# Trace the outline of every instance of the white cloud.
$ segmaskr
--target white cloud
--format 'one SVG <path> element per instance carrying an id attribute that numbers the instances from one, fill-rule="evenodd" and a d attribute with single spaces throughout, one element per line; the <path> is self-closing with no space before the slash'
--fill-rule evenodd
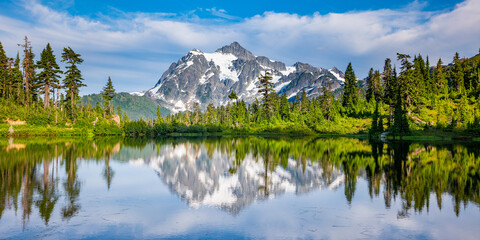
<path id="1" fill-rule="evenodd" d="M 218 17 L 227 19 L 232 20 L 241 20 L 241 18 L 227 14 L 227 11 L 223 9 L 221 9 L 217 10 L 214 6 L 214 8 L 206 9 L 206 11 L 210 12 L 213 16 L 217 16 Z"/>
<path id="2" fill-rule="evenodd" d="M 470 56 L 477 53 L 480 36 L 480 0 L 468 0 L 459 4 L 452 11 L 427 12 L 422 10 L 425 5 L 415 1 L 403 9 L 386 9 L 367 11 L 356 11 L 343 13 L 317 14 L 303 16 L 295 14 L 268 12 L 238 21 L 218 21 L 214 19 L 202 19 L 196 16 L 179 16 L 169 13 L 123 13 L 118 17 L 103 17 L 95 20 L 80 16 L 73 16 L 66 12 L 55 10 L 32 0 L 23 2 L 23 16 L 14 17 L 0 16 L 0 40 L 9 55 L 13 56 L 20 49 L 15 45 L 22 41 L 24 34 L 29 36 L 37 54 L 50 41 L 58 57 L 63 47 L 70 46 L 86 58 L 82 69 L 87 77 L 86 83 L 93 86 L 82 90 L 82 94 L 100 91 L 98 82 L 104 82 L 105 75 L 109 75 L 118 82 L 117 91 L 132 91 L 143 90 L 151 87 L 171 62 L 175 61 L 191 49 L 198 48 L 208 52 L 237 40 L 256 55 L 263 55 L 291 64 L 297 61 L 307 62 L 316 66 L 329 67 L 336 66 L 342 70 L 351 60 L 358 76 L 363 77 L 370 67 L 381 68 L 385 57 L 395 58 L 397 52 L 429 55 L 432 63 L 441 56 L 448 63 L 456 50 L 463 56 Z M 213 8 L 206 11 L 223 18 L 229 18 L 225 11 Z"/>

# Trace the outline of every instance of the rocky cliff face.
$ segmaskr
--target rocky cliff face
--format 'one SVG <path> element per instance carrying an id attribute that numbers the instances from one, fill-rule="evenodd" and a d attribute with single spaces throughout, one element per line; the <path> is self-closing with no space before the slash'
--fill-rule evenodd
<path id="1" fill-rule="evenodd" d="M 163 106 L 174 112 L 183 111 L 192 107 L 195 102 L 199 103 L 202 109 L 206 109 L 207 105 L 211 103 L 216 106 L 226 104 L 229 100 L 228 95 L 231 91 L 235 91 L 239 98 L 249 103 L 260 97 L 258 93 L 259 76 L 267 71 L 272 72 L 273 76 L 274 89 L 280 94 L 286 94 L 290 100 L 305 90 L 310 98 L 320 95 L 322 86 L 330 84 L 333 90 L 340 87 L 343 83 L 343 73 L 335 68 L 329 69 L 318 68 L 302 63 L 297 63 L 293 66 L 287 66 L 281 62 L 272 60 L 263 56 L 256 56 L 236 42 L 223 47 L 212 53 L 205 53 L 195 48 L 177 62 L 172 64 L 152 89 L 132 95 L 143 95 L 160 100 Z"/>

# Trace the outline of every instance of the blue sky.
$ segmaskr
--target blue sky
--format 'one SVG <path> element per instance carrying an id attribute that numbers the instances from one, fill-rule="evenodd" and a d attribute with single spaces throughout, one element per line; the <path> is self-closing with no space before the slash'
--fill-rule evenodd
<path id="1" fill-rule="evenodd" d="M 101 1 L 89 0 L 76 1 L 72 0 L 62 0 L 58 1 L 41 1 L 44 5 L 54 9 L 67 11 L 73 15 L 78 15 L 87 16 L 91 18 L 97 18 L 103 15 L 116 15 L 119 11 L 127 13 L 132 12 L 155 13 L 159 12 L 166 13 L 171 13 L 178 16 L 191 14 L 193 11 L 203 18 L 214 18 L 232 16 L 229 18 L 246 18 L 269 11 L 289 13 L 295 13 L 301 15 L 310 15 L 316 12 L 323 14 L 327 14 L 332 12 L 339 13 L 351 11 L 373 10 L 384 9 L 396 9 L 403 8 L 412 3 L 409 1 L 387 0 L 366 1 L 364 0 L 350 0 L 338 1 L 330 0 L 326 1 L 316 0 L 276 1 L 262 1 L 254 0 L 232 1 L 212 1 L 187 0 L 179 1 L 162 1 L 156 0 L 142 1 L 120 0 L 106 0 Z M 452 9 L 460 0 L 438 0 L 436 1 L 422 1 L 415 3 L 423 7 L 423 11 L 431 11 Z M 225 11 L 224 16 L 211 11 L 213 9 Z M 9 1 L 12 3 L 16 1 Z"/>
<path id="2" fill-rule="evenodd" d="M 298 61 L 306 62 L 318 67 L 330 68 L 336 66 L 343 71 L 350 60 L 358 77 L 364 78 L 370 67 L 381 69 L 386 57 L 395 58 L 396 52 L 429 55 L 433 64 L 441 57 L 444 62 L 449 62 L 456 51 L 462 56 L 468 57 L 477 54 L 480 44 L 480 0 L 452 1 L 443 0 L 433 1 L 353 1 L 249 1 L 116 1 L 70 0 L 52 1 L 30 0 L 0 0 L 0 40 L 9 55 L 13 57 L 19 49 L 17 45 L 26 34 L 31 40 L 37 56 L 49 41 L 59 57 L 63 47 L 69 46 L 84 56 L 85 62 L 81 67 L 88 87 L 82 89 L 81 94 L 97 93 L 110 75 L 118 91 L 137 91 L 151 88 L 171 63 L 176 61 L 190 50 L 196 48 L 206 52 L 212 52 L 224 45 L 237 41 L 256 55 L 263 55 L 290 65 Z"/>

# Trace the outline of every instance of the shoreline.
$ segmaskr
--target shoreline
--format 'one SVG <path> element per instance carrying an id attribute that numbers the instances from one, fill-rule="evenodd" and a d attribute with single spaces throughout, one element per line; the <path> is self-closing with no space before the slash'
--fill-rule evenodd
<path id="1" fill-rule="evenodd" d="M 219 132 L 173 132 L 150 136 L 143 134 L 138 135 L 114 134 L 95 134 L 93 129 L 83 128 L 69 128 L 29 126 L 29 127 L 14 131 L 13 133 L 9 133 L 7 129 L 0 129 L 0 137 L 5 138 L 53 137 L 85 137 L 89 138 L 94 137 L 128 137 L 135 138 L 180 137 L 238 137 L 249 136 L 272 137 L 308 137 L 331 138 L 336 138 L 341 137 L 348 138 L 369 139 L 369 135 L 365 133 L 342 134 L 332 133 L 320 133 L 292 132 L 288 133 L 282 132 L 247 132 L 241 131 L 237 132 L 230 130 Z M 384 140 L 402 140 L 437 141 L 480 141 L 480 136 L 463 132 L 427 131 L 413 131 L 410 135 L 398 136 L 394 136 L 388 135 Z M 374 140 L 380 140 L 379 138 Z"/>

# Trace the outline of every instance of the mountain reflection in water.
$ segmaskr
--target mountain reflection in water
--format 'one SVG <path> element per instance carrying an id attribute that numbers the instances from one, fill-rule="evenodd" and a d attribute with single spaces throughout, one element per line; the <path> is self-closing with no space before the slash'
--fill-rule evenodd
<path id="1" fill-rule="evenodd" d="M 434 203 L 441 211 L 444 197 L 449 196 L 453 201 L 453 210 L 458 217 L 461 212 L 461 207 L 471 203 L 478 206 L 480 202 L 480 149 L 475 142 L 446 142 L 418 143 L 402 141 L 388 143 L 372 143 L 365 140 L 346 138 L 275 138 L 248 137 L 244 138 L 187 138 L 127 139 L 103 138 L 93 139 L 29 138 L 0 140 L 0 222 L 5 212 L 12 212 L 22 221 L 24 230 L 32 213 L 36 212 L 47 226 L 56 206 L 59 210 L 62 221 L 68 221 L 76 216 L 82 209 L 82 191 L 84 186 L 79 170 L 84 164 L 93 163 L 101 166 L 101 175 L 107 190 L 119 180 L 114 167 L 109 166 L 113 162 L 151 167 L 172 193 L 177 195 L 192 208 L 197 209 L 203 206 L 213 206 L 235 215 L 256 201 L 272 199 L 285 193 L 302 194 L 325 188 L 332 189 L 343 188 L 346 201 L 350 204 L 355 201 L 358 178 L 366 181 L 369 198 L 382 198 L 386 209 L 390 208 L 395 199 L 402 202 L 396 218 L 408 218 L 412 212 L 419 213 L 428 212 L 432 205 L 430 197 L 435 196 Z M 155 188 L 159 183 L 152 182 L 150 187 Z"/>
<path id="2" fill-rule="evenodd" d="M 339 184 L 343 179 L 343 175 L 333 167 L 329 177 L 323 177 L 323 170 L 318 162 L 302 161 L 302 156 L 295 160 L 287 155 L 283 156 L 277 155 L 267 149 L 278 143 L 277 141 L 267 142 L 266 149 L 251 149 L 252 139 L 237 139 L 210 146 L 206 143 L 197 144 L 186 141 L 182 143 L 164 145 L 159 148 L 158 152 L 149 157 L 134 160 L 130 162 L 136 164 L 145 164 L 154 169 L 165 184 L 167 184 L 171 191 L 177 194 L 192 207 L 197 208 L 203 205 L 212 205 L 236 214 L 244 207 L 258 199 L 267 199 L 286 192 L 302 193 L 321 188 L 325 186 Z M 263 150 L 267 152 L 259 154 Z"/>

